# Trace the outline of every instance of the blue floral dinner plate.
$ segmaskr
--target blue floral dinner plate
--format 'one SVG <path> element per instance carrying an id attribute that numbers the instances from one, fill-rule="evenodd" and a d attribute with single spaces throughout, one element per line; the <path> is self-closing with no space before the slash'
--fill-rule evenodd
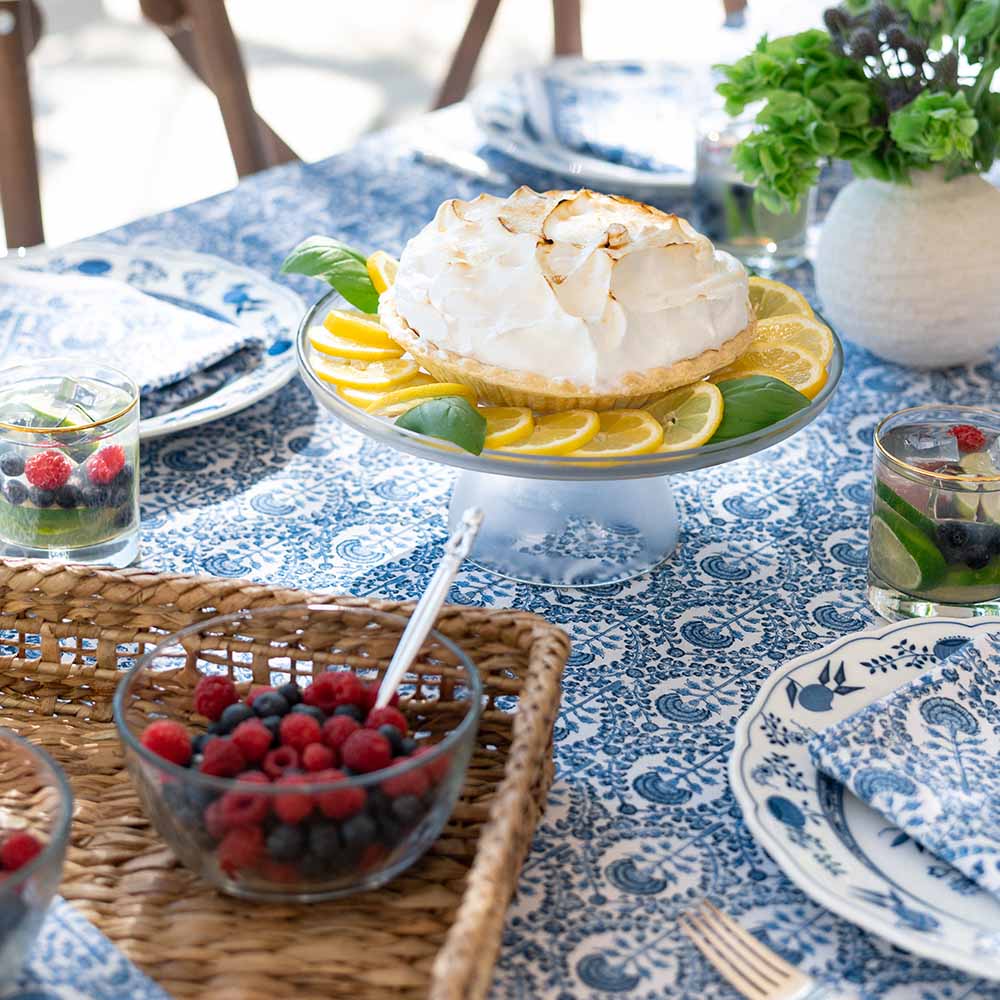
<path id="1" fill-rule="evenodd" d="M 838 783 L 817 770 L 807 747 L 816 734 L 848 717 L 947 659 L 983 629 L 998 629 L 1000 618 L 961 620 L 932 618 L 901 622 L 846 637 L 784 665 L 772 675 L 738 725 L 728 778 L 749 830 L 791 879 L 825 908 L 911 952 L 987 979 L 1000 980 L 1000 901 L 957 870 L 933 855 Z"/>
<path id="2" fill-rule="evenodd" d="M 534 167 L 566 175 L 577 182 L 618 193 L 652 194 L 688 189 L 693 182 L 695 145 L 691 70 L 662 62 L 590 61 L 577 58 L 561 58 L 544 68 L 522 71 L 509 80 L 481 85 L 471 96 L 472 110 L 490 145 L 506 156 Z"/>
<path id="3" fill-rule="evenodd" d="M 117 279 L 168 303 L 241 328 L 264 342 L 265 348 L 254 365 L 244 369 L 234 367 L 232 377 L 222 385 L 167 412 L 140 420 L 140 437 L 145 440 L 196 427 L 238 412 L 282 388 L 297 372 L 293 336 L 306 307 L 298 294 L 250 269 L 210 255 L 145 246 L 129 246 L 92 241 L 62 247 L 42 247 L 28 252 L 20 265 L 60 273 L 74 272 Z"/>

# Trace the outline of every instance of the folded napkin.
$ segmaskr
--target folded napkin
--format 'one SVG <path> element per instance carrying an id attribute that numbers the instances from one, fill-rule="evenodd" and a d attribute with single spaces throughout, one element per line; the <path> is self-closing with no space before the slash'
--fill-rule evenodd
<path id="1" fill-rule="evenodd" d="M 1000 630 L 989 629 L 942 664 L 814 737 L 808 748 L 819 769 L 848 786 L 858 796 L 918 842 L 994 895 L 1000 898 Z"/>
<path id="2" fill-rule="evenodd" d="M 263 341 L 220 316 L 201 314 L 140 291 L 123 282 L 106 277 L 51 273 L 32 269 L 28 266 L 6 265 L 0 268 L 0 367 L 56 356 L 78 356 L 112 365 L 128 373 L 140 386 L 142 415 L 148 417 L 169 411 L 209 394 L 257 364 L 265 346 Z"/>
<path id="3" fill-rule="evenodd" d="M 576 65 L 571 73 L 558 66 L 548 71 L 524 73 L 517 78 L 526 110 L 524 129 L 535 141 L 558 144 L 573 151 L 613 163 L 661 175 L 691 170 L 694 147 L 693 119 L 684 96 L 689 83 L 688 74 L 676 67 L 623 63 Z"/>

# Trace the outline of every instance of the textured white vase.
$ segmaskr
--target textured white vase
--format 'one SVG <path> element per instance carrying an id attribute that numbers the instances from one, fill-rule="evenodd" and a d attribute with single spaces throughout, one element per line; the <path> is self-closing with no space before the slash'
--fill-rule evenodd
<path id="1" fill-rule="evenodd" d="M 851 181 L 836 197 L 821 230 L 815 267 L 817 290 L 826 317 L 842 335 L 888 360 L 920 368 L 939 368 L 981 360 L 1000 340 L 1000 191 L 975 174 L 946 182 L 940 172 L 913 171 L 912 185 L 895 185 L 867 179 Z"/>

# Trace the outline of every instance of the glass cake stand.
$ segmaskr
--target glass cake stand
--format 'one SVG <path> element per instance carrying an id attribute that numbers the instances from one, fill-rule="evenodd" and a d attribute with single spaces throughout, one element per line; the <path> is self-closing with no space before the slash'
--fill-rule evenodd
<path id="1" fill-rule="evenodd" d="M 523 582 L 560 587 L 598 586 L 627 580 L 645 573 L 667 558 L 675 547 L 681 530 L 669 477 L 741 459 L 779 443 L 807 426 L 825 410 L 843 371 L 843 350 L 837 335 L 826 383 L 809 406 L 770 426 L 735 439 L 668 454 L 652 454 L 615 459 L 527 456 L 487 450 L 477 457 L 451 444 L 399 428 L 389 420 L 368 414 L 339 397 L 335 387 L 318 378 L 309 364 L 308 329 L 321 323 L 330 309 L 346 307 L 343 298 L 331 291 L 306 313 L 296 339 L 298 364 L 303 379 L 319 403 L 351 427 L 374 440 L 426 460 L 452 466 L 459 470 L 450 503 L 449 528 L 454 532 L 463 511 L 476 504 L 486 513 L 470 562 L 486 570 Z"/>

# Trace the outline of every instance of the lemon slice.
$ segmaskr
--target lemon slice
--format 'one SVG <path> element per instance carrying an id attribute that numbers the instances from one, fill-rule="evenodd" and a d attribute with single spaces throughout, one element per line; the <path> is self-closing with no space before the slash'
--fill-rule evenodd
<path id="1" fill-rule="evenodd" d="M 749 279 L 749 296 L 758 320 L 787 315 L 798 315 L 812 318 L 814 313 L 805 297 L 792 287 L 774 280 L 752 275 Z"/>
<path id="2" fill-rule="evenodd" d="M 476 400 L 473 390 L 467 386 L 457 383 L 430 382 L 418 385 L 410 385 L 388 392 L 373 402 L 366 408 L 368 412 L 384 416 L 397 416 L 419 403 L 430 399 L 451 396 L 462 396 L 474 405 Z"/>
<path id="3" fill-rule="evenodd" d="M 378 250 L 367 258 L 366 267 L 369 276 L 378 293 L 381 294 L 394 284 L 400 263 L 385 251 Z"/>
<path id="4" fill-rule="evenodd" d="M 347 310 L 330 310 L 324 321 L 324 327 L 335 336 L 361 344 L 383 348 L 393 348 L 397 346 L 379 322 L 377 318 L 364 313 Z"/>
<path id="5" fill-rule="evenodd" d="M 532 411 L 525 407 L 482 407 L 479 412 L 487 420 L 485 448 L 494 449 L 523 441 L 531 436 L 535 425 Z"/>
<path id="6" fill-rule="evenodd" d="M 813 318 L 796 315 L 785 315 L 758 321 L 754 339 L 750 349 L 756 349 L 765 345 L 785 345 L 798 348 L 813 356 L 824 367 L 832 358 L 834 347 L 833 335 L 827 326 Z"/>
<path id="7" fill-rule="evenodd" d="M 378 346 L 357 341 L 331 332 L 324 327 L 314 327 L 309 332 L 309 341 L 314 349 L 329 356 L 366 361 L 379 361 L 401 357 L 404 351 L 392 342 L 389 346 Z"/>
<path id="8" fill-rule="evenodd" d="M 672 452 L 701 446 L 709 441 L 722 421 L 724 406 L 723 396 L 717 386 L 709 382 L 699 382 L 672 390 L 650 405 L 646 409 L 664 428 L 663 442 L 658 449 L 662 452 Z"/>
<path id="9" fill-rule="evenodd" d="M 367 363 L 362 361 L 332 358 L 315 352 L 311 356 L 312 369 L 320 379 L 338 386 L 346 386 L 361 389 L 386 391 L 397 387 L 411 379 L 418 373 L 418 366 L 414 361 L 406 359 L 394 359 Z"/>
<path id="10" fill-rule="evenodd" d="M 815 397 L 825 383 L 827 374 L 823 366 L 816 358 L 797 347 L 781 345 L 755 344 L 730 365 L 712 374 L 711 381 L 717 382 L 756 374 L 770 376 L 785 382 L 809 398 Z"/>
<path id="11" fill-rule="evenodd" d="M 360 408 L 365 409 L 371 404 L 387 395 L 386 390 L 372 390 L 355 388 L 350 386 L 344 386 L 339 389 L 339 394 L 343 399 Z M 436 381 L 428 374 L 420 372 L 412 378 L 398 387 L 400 388 L 430 384 Z"/>
<path id="12" fill-rule="evenodd" d="M 589 442 L 600 431 L 600 423 L 597 413 L 587 410 L 571 410 L 542 416 L 536 421 L 531 435 L 523 441 L 502 447 L 502 450 L 518 454 L 559 456 L 569 454 Z"/>
<path id="13" fill-rule="evenodd" d="M 664 431 L 662 424 L 646 411 L 623 409 L 599 413 L 599 431 L 590 441 L 573 452 L 573 457 L 588 458 L 612 458 L 646 454 L 657 450 L 663 441 Z"/>

